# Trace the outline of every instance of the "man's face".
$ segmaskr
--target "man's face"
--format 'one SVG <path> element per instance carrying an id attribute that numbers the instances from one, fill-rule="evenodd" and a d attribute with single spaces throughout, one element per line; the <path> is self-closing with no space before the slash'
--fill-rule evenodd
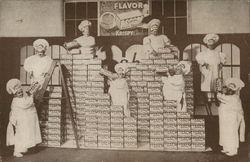
<path id="1" fill-rule="evenodd" d="M 41 57 L 45 56 L 46 46 L 40 45 L 36 47 L 35 50 L 37 54 Z"/>
<path id="2" fill-rule="evenodd" d="M 82 33 L 84 36 L 89 36 L 89 26 L 85 26 L 84 28 L 83 26 Z"/>
<path id="3" fill-rule="evenodd" d="M 215 43 L 215 40 L 213 39 L 209 39 L 207 43 L 208 48 L 210 49 L 214 49 L 215 45 L 214 47 Z"/>
<path id="4" fill-rule="evenodd" d="M 156 25 L 152 25 L 150 28 L 150 34 L 157 35 L 158 33 L 159 26 L 155 24 Z"/>
<path id="5" fill-rule="evenodd" d="M 18 85 L 19 86 L 14 87 L 14 88 L 16 91 L 15 96 L 18 97 L 22 97 L 23 95 L 23 91 L 22 87 Z"/>

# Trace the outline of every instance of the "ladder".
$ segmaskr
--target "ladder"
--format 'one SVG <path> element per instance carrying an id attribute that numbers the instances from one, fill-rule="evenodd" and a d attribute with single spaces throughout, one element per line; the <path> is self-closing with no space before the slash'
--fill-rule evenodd
<path id="1" fill-rule="evenodd" d="M 64 99 L 66 102 L 66 109 L 68 108 L 70 115 L 70 117 L 74 134 L 75 139 L 76 143 L 76 147 L 79 149 L 80 148 L 78 138 L 76 123 L 73 116 L 73 111 L 69 94 L 68 88 L 66 84 L 65 78 L 66 78 L 65 74 L 63 71 L 62 66 L 59 61 L 55 61 L 55 59 L 52 63 L 47 75 L 45 76 L 45 80 L 43 84 L 41 89 L 37 91 L 34 95 L 35 100 L 36 100 L 39 107 L 42 103 L 44 99 Z M 49 82 L 50 81 L 55 68 L 56 68 L 57 65 L 59 67 L 61 84 L 62 85 L 62 89 L 64 96 L 60 97 L 45 97 L 44 94 L 45 93 L 48 86 Z"/>

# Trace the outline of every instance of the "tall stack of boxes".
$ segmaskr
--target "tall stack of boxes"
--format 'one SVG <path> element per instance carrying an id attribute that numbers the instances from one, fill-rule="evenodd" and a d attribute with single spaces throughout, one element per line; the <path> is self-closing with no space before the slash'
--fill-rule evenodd
<path id="1" fill-rule="evenodd" d="M 45 97 L 49 97 L 52 99 L 45 99 L 39 111 L 39 118 L 41 127 L 42 141 L 41 146 L 58 147 L 60 147 L 63 141 L 63 133 L 61 123 L 62 125 L 61 118 L 62 120 L 61 111 L 61 101 L 62 89 L 59 85 L 58 87 L 54 86 L 48 86 L 47 90 L 48 94 L 46 92 L 45 96 L 46 95 Z"/>

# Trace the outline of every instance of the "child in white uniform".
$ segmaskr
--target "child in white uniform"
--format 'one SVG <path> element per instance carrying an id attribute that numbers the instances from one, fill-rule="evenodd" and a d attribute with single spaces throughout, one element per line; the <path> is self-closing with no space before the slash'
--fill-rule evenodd
<path id="1" fill-rule="evenodd" d="M 109 93 L 111 96 L 112 104 L 115 105 L 119 105 L 123 106 L 124 110 L 124 112 L 125 116 L 130 117 L 130 111 L 128 107 L 128 103 L 130 95 L 129 94 L 129 89 L 127 81 L 125 77 L 125 74 L 127 71 L 126 63 L 119 63 L 115 65 L 115 70 L 118 76 L 119 77 L 115 79 L 110 81 L 110 84 Z"/>
<path id="2" fill-rule="evenodd" d="M 184 75 L 189 73 L 191 64 L 189 62 L 185 61 L 180 61 L 177 65 L 176 67 L 172 68 L 169 69 L 168 76 L 164 76 L 162 77 L 163 87 L 162 92 L 163 90 L 163 95 L 165 100 L 173 100 L 177 101 L 177 111 L 180 112 L 185 112 L 187 111 L 186 107 L 185 90 L 185 82 L 183 76 Z"/>
<path id="3" fill-rule="evenodd" d="M 17 79 L 12 79 L 7 82 L 6 88 L 7 92 L 14 95 L 11 106 L 11 111 L 9 117 L 9 122 L 7 130 L 6 140 L 6 144 L 7 146 L 12 145 L 14 145 L 14 154 L 12 154 L 16 157 L 22 157 L 23 153 L 27 152 L 27 149 L 36 146 L 36 144 L 41 143 L 41 137 L 39 123 L 37 115 L 37 112 L 33 102 L 33 96 L 24 96 L 22 87 L 21 86 L 21 82 Z"/>
<path id="4" fill-rule="evenodd" d="M 222 152 L 229 156 L 233 156 L 237 154 L 239 145 L 239 140 L 244 143 L 245 139 L 244 135 L 245 133 L 245 128 L 244 115 L 242 107 L 241 98 L 240 100 L 239 92 L 242 87 L 244 87 L 244 84 L 240 79 L 236 78 L 230 78 L 226 80 L 226 92 L 222 93 L 218 93 L 217 96 L 220 102 L 221 102 L 219 108 L 218 113 L 219 111 L 219 143 L 223 148 Z"/>

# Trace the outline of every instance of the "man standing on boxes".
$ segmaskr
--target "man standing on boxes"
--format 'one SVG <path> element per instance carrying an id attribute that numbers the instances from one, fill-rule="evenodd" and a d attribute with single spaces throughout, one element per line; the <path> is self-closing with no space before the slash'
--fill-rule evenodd
<path id="1" fill-rule="evenodd" d="M 33 46 L 35 51 L 35 55 L 29 57 L 25 59 L 24 64 L 24 69 L 29 73 L 31 81 L 31 84 L 35 86 L 37 83 L 38 88 L 42 88 L 41 87 L 45 80 L 46 75 L 47 75 L 53 61 L 50 57 L 46 55 L 46 52 L 49 47 L 49 46 L 48 42 L 44 39 L 38 39 L 34 41 Z"/>
<path id="2" fill-rule="evenodd" d="M 149 35 L 143 39 L 143 44 L 147 55 L 148 54 L 152 54 L 169 53 L 171 49 L 165 48 L 171 45 L 170 39 L 165 35 L 161 34 L 158 34 L 158 32 L 160 25 L 160 20 L 158 19 L 153 19 L 147 24 Z"/>
<path id="3" fill-rule="evenodd" d="M 217 101 L 216 96 L 216 92 L 218 84 L 219 79 L 223 80 L 221 74 L 223 63 L 224 65 L 226 61 L 226 57 L 224 53 L 219 52 L 214 49 L 215 45 L 218 41 L 220 37 L 216 34 L 208 34 L 204 37 L 203 42 L 207 45 L 208 49 L 197 54 L 196 59 L 199 65 L 199 66 L 201 73 L 201 91 L 206 93 L 207 94 L 208 102 L 211 103 L 211 99 L 215 98 Z"/>
<path id="4" fill-rule="evenodd" d="M 95 38 L 91 36 L 90 35 L 90 27 L 92 24 L 91 22 L 87 20 L 84 20 L 79 24 L 78 29 L 82 32 L 82 36 L 79 37 L 73 40 L 72 42 L 66 43 L 63 45 L 68 49 L 75 48 L 79 48 L 80 52 L 80 54 L 82 54 L 86 56 L 86 58 L 90 58 L 90 59 L 94 57 L 95 55 Z"/>

